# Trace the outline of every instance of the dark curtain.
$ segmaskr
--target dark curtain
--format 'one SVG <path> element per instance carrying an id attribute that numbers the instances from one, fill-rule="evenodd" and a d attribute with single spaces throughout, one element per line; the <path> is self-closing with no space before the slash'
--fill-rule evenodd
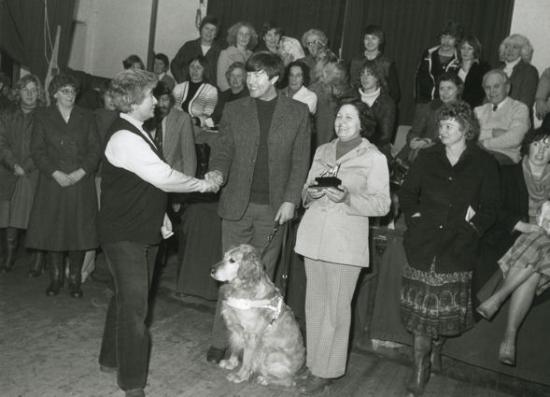
<path id="1" fill-rule="evenodd" d="M 463 24 L 465 31 L 476 35 L 483 45 L 482 58 L 495 67 L 498 60 L 498 45 L 509 34 L 514 2 L 512 0 L 369 0 L 348 0 L 344 26 L 343 57 L 348 60 L 362 52 L 363 44 L 362 29 L 369 24 L 381 25 L 386 35 L 385 54 L 396 61 L 402 96 L 399 106 L 400 112 L 400 124 L 411 124 L 414 108 L 413 92 L 415 71 L 423 50 L 438 44 L 439 32 L 448 20 L 454 20 Z"/>
<path id="2" fill-rule="evenodd" d="M 208 14 L 217 16 L 221 23 L 221 30 L 220 35 L 223 41 L 227 30 L 230 26 L 239 21 L 247 21 L 253 24 L 260 36 L 262 24 L 267 21 L 271 21 L 280 26 L 284 29 L 285 35 L 301 39 L 303 33 L 310 28 L 318 28 L 326 34 L 329 40 L 329 45 L 335 52 L 340 46 L 340 42 L 346 2 L 341 0 L 224 0 L 208 0 Z"/>
<path id="3" fill-rule="evenodd" d="M 32 73 L 37 74 L 42 80 L 46 76 L 48 65 L 47 57 L 51 57 L 57 26 L 61 26 L 61 31 L 58 61 L 60 67 L 67 65 L 71 46 L 75 0 L 0 0 L 0 48 L 10 55 L 15 61 L 29 68 Z M 45 4 L 47 4 L 47 17 L 49 22 L 51 42 L 45 36 L 44 22 Z"/>

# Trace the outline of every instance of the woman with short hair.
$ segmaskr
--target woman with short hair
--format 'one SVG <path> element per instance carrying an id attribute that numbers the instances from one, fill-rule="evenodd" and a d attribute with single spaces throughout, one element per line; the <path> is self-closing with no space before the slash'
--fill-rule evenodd
<path id="1" fill-rule="evenodd" d="M 191 60 L 189 64 L 189 80 L 179 84 L 174 87 L 173 93 L 175 100 L 175 107 L 187 112 L 192 118 L 195 125 L 202 126 L 213 127 L 214 123 L 211 116 L 215 109 L 218 98 L 218 91 L 213 85 L 209 84 L 209 76 L 204 74 L 208 69 L 208 63 L 207 58 L 201 55 Z"/>
<path id="2" fill-rule="evenodd" d="M 320 392 L 336 378 L 345 375 L 351 319 L 351 302 L 361 268 L 369 267 L 369 217 L 384 216 L 390 208 L 389 179 L 387 161 L 375 146 L 362 136 L 365 126 L 365 105 L 357 100 L 342 103 L 337 110 L 334 127 L 337 138 L 317 148 L 302 194 L 303 203 L 306 210 L 298 228 L 295 251 L 303 256 L 307 280 L 305 301 L 307 344 L 307 377 L 299 390 L 306 395 Z M 319 177 L 333 177 L 335 183 L 331 185 L 322 184 Z"/>
<path id="3" fill-rule="evenodd" d="M 477 312 L 483 317 L 490 321 L 510 295 L 510 302 L 505 331 L 499 348 L 498 359 L 504 364 L 515 366 L 517 333 L 533 302 L 534 297 L 543 293 L 550 285 L 550 238 L 546 229 L 536 220 L 544 203 L 550 199 L 550 129 L 540 128 L 529 132 L 525 135 L 522 145 L 523 160 L 518 164 L 501 166 L 501 204 L 496 224 L 490 230 L 483 246 L 484 257 L 490 260 L 481 264 L 485 267 L 494 267 L 495 263 L 488 258 L 492 255 L 502 271 L 504 280 L 496 292 L 477 307 Z"/>
<path id="4" fill-rule="evenodd" d="M 527 37 L 519 34 L 512 34 L 503 40 L 499 47 L 499 56 L 501 63 L 500 67 L 506 74 L 509 78 L 510 84 L 510 89 L 509 96 L 512 98 L 522 102 L 532 111 L 539 77 L 537 69 L 530 63 L 533 53 L 533 48 Z"/>
<path id="5" fill-rule="evenodd" d="M 108 132 L 102 170 L 101 193 L 101 208 L 99 216 L 99 234 L 101 245 L 114 280 L 115 290 L 108 308 L 99 361 L 101 371 L 118 372 L 119 387 L 126 392 L 126 397 L 143 397 L 146 383 L 150 340 L 145 320 L 148 314 L 149 291 L 154 270 L 155 259 L 162 232 L 165 237 L 171 233 L 171 226 L 166 214 L 167 192 L 217 191 L 217 185 L 184 174 L 171 168 L 163 159 L 161 149 L 156 146 L 151 137 L 143 128 L 143 122 L 153 116 L 156 102 L 152 92 L 157 83 L 157 77 L 152 73 L 140 70 L 129 70 L 118 73 L 111 82 L 109 93 L 120 115 L 113 123 Z"/>
<path id="6" fill-rule="evenodd" d="M 408 227 L 403 239 L 407 260 L 403 270 L 401 294 L 401 316 L 404 327 L 413 335 L 414 359 L 413 374 L 407 386 L 408 393 L 415 396 L 421 395 L 430 376 L 430 369 L 439 370 L 441 365 L 440 353 L 443 342 L 447 337 L 460 335 L 473 326 L 473 314 L 471 292 L 472 272 L 477 259 L 477 246 L 479 239 L 494 222 L 499 198 L 498 179 L 498 167 L 494 158 L 475 143 L 479 134 L 479 124 L 469 105 L 461 100 L 443 106 L 438 115 L 439 127 L 439 143 L 422 151 L 412 166 L 399 191 L 400 203 Z"/>
<path id="7" fill-rule="evenodd" d="M 226 91 L 229 87 L 225 75 L 228 68 L 232 63 L 237 62 L 245 63 L 252 54 L 252 50 L 257 46 L 258 40 L 258 36 L 254 28 L 250 23 L 241 21 L 233 25 L 228 29 L 227 36 L 227 43 L 230 45 L 225 49 L 221 51 L 218 59 L 217 70 L 216 83 L 220 91 Z"/>
<path id="8" fill-rule="evenodd" d="M 317 105 L 317 98 L 316 94 L 308 89 L 307 87 L 310 81 L 309 69 L 305 63 L 301 61 L 294 61 L 289 64 L 286 69 L 283 84 L 286 87 L 281 90 L 281 94 L 292 98 L 307 105 L 312 116 L 316 113 Z"/>
<path id="9" fill-rule="evenodd" d="M 321 51 L 327 48 L 328 43 L 328 39 L 324 32 L 320 30 L 316 29 L 310 29 L 302 35 L 301 42 L 302 46 L 306 51 L 306 56 L 302 60 L 309 68 L 312 73 L 312 77 L 311 81 L 313 82 L 316 80 L 313 76 L 313 71 L 318 60 L 318 56 Z"/>
<path id="10" fill-rule="evenodd" d="M 49 86 L 49 94 L 53 104 L 49 107 L 38 110 L 35 115 L 31 141 L 31 156 L 39 171 L 39 176 L 26 238 L 27 247 L 38 250 L 47 251 L 50 274 L 50 283 L 46 291 L 47 296 L 57 295 L 64 284 L 65 264 L 65 255 L 69 257 L 69 294 L 76 299 L 82 297 L 81 274 L 85 251 L 92 250 L 98 246 L 96 225 L 97 211 L 97 201 L 94 175 L 100 159 L 100 144 L 94 117 L 92 113 L 75 105 L 78 84 L 74 77 L 64 74 L 54 76 Z"/>
<path id="11" fill-rule="evenodd" d="M 361 87 L 358 90 L 361 100 L 366 106 L 366 117 L 367 123 L 364 135 L 371 143 L 375 144 L 378 148 L 388 159 L 392 159 L 391 152 L 391 144 L 394 135 L 396 124 L 396 105 L 389 93 L 383 71 L 378 63 L 365 63 L 361 71 L 360 78 Z"/>

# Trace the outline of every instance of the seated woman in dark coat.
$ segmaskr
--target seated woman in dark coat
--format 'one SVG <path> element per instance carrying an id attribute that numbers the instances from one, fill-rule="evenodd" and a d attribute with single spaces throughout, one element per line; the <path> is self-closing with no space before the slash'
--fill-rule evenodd
<path id="1" fill-rule="evenodd" d="M 360 76 L 361 87 L 358 90 L 361 100 L 366 106 L 366 129 L 363 134 L 371 143 L 375 144 L 378 148 L 387 158 L 391 158 L 391 143 L 395 129 L 396 117 L 396 106 L 394 101 L 387 91 L 387 84 L 382 70 L 376 63 L 366 63 L 363 67 Z"/>
<path id="2" fill-rule="evenodd" d="M 486 248 L 502 252 L 510 248 L 498 262 L 504 275 L 504 282 L 498 290 L 477 308 L 478 313 L 490 320 L 507 298 L 511 295 L 507 324 L 502 342 L 499 349 L 499 359 L 503 364 L 515 365 L 516 339 L 517 331 L 527 314 L 535 296 L 540 294 L 550 286 L 550 238 L 546 231 L 537 223 L 536 217 L 543 203 L 550 199 L 550 129 L 531 130 L 525 137 L 522 148 L 524 153 L 522 163 L 501 167 L 502 203 L 497 222 L 493 228 L 491 235 L 493 244 L 484 244 Z"/>
<path id="3" fill-rule="evenodd" d="M 482 46 L 476 36 L 470 34 L 465 36 L 460 43 L 458 47 L 459 51 L 460 68 L 457 74 L 464 83 L 464 89 L 462 93 L 462 99 L 470 105 L 472 109 L 482 104 L 485 98 L 485 92 L 482 86 L 482 81 L 484 74 L 490 70 L 490 66 L 485 62 L 480 60 Z"/>
<path id="4" fill-rule="evenodd" d="M 235 62 L 230 65 L 226 73 L 226 78 L 229 85 L 229 88 L 219 94 L 215 109 L 212 115 L 212 120 L 216 126 L 220 122 L 225 104 L 232 101 L 249 95 L 246 85 L 246 72 L 244 63 L 240 62 Z"/>

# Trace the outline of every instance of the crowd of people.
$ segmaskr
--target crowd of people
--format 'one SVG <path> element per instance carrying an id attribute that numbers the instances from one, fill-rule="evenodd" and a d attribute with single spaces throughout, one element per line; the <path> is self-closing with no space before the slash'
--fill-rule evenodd
<path id="1" fill-rule="evenodd" d="M 285 35 L 281 27 L 267 21 L 258 33 L 252 24 L 242 21 L 228 28 L 226 46 L 217 41 L 220 28 L 217 18 L 206 15 L 199 26 L 199 38 L 184 43 L 170 63 L 166 55 L 157 53 L 149 73 L 137 54 L 123 59 L 123 70 L 109 82 L 99 78 L 92 89 L 68 69 L 54 77 L 45 91 L 38 77 L 27 73 L 12 88 L 6 75 L 0 74 L 0 190 L 1 272 L 12 271 L 21 240 L 32 253 L 29 277 L 39 277 L 46 265 L 51 278 L 45 294 L 57 296 L 66 283 L 72 298 L 82 297 L 82 269 L 99 248 L 104 252 L 113 281 L 114 295 L 108 309 L 99 359 L 101 371 L 118 372 L 118 383 L 128 396 L 144 396 L 148 368 L 149 340 L 146 322 L 152 276 L 160 240 L 173 234 L 174 212 L 189 222 L 194 208 L 185 204 L 193 192 L 210 196 L 221 223 L 221 249 L 248 242 L 261 252 L 267 273 L 274 279 L 283 236 L 273 232 L 274 225 L 285 225 L 301 213 L 294 250 L 304 258 L 307 367 L 299 377 L 302 394 L 315 394 L 345 374 L 351 321 L 351 302 L 361 268 L 369 267 L 369 218 L 385 216 L 397 204 L 407 223 L 401 302 L 402 322 L 413 337 L 413 373 L 406 389 L 412 396 L 422 395 L 432 369 L 441 368 L 440 352 L 445 339 L 464 333 L 473 326 L 475 311 L 489 320 L 511 294 L 507 326 L 498 356 L 501 362 L 514 366 L 517 334 L 535 295 L 544 292 L 550 279 L 550 238 L 536 217 L 550 196 L 550 67 L 541 74 L 529 63 L 534 50 L 526 37 L 515 33 L 501 41 L 498 66 L 484 62 L 481 42 L 455 21 L 444 25 L 435 44 L 420 55 L 413 94 L 401 89 L 395 62 L 384 54 L 385 34 L 381 26 L 369 25 L 363 30 L 363 51 L 347 63 L 331 52 L 326 35 L 318 29 L 307 30 L 299 40 Z M 479 264 L 504 274 L 503 286 L 483 303 L 471 300 Z M 396 154 L 394 146 L 400 97 L 414 94 L 416 110 L 404 147 Z M 207 359 L 215 363 L 223 359 L 228 343 L 219 297 Z M 200 227 L 191 238 L 208 239 L 209 228 Z M 210 134 L 208 151 L 195 142 L 205 134 Z M 318 177 L 328 177 L 333 184 L 321 184 Z M 196 270 L 208 277 L 209 267 Z"/>

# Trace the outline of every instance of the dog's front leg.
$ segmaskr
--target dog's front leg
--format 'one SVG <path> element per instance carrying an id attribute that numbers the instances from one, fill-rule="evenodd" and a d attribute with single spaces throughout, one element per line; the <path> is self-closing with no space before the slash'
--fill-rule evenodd
<path id="1" fill-rule="evenodd" d="M 228 374 L 227 377 L 228 380 L 234 383 L 240 383 L 249 379 L 253 372 L 253 356 L 255 353 L 257 342 L 257 338 L 255 334 L 250 334 L 245 336 L 245 345 L 243 351 L 242 364 L 240 368 L 237 372 Z"/>

